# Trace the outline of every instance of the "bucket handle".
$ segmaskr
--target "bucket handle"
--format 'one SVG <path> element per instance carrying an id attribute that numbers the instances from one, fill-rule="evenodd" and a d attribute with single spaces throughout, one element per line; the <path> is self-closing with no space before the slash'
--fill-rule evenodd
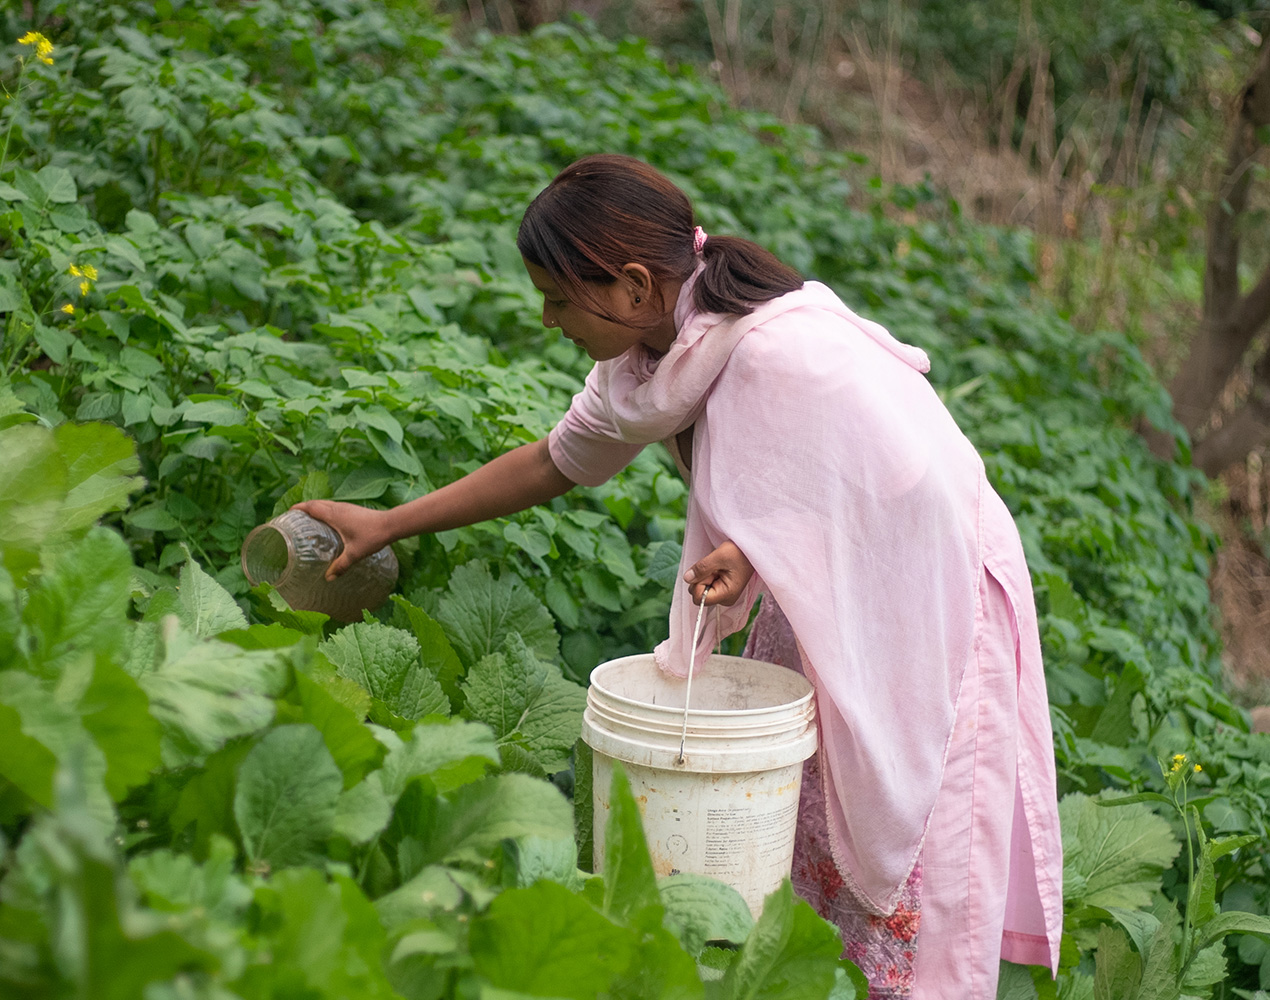
<path id="1" fill-rule="evenodd" d="M 685 754 L 686 734 L 688 725 L 691 689 L 699 638 L 706 607 L 705 599 L 711 588 L 707 585 L 702 593 L 701 601 L 693 635 L 685 695 L 685 703 L 680 746 L 676 763 L 683 765 L 685 761 Z M 721 639 L 719 623 L 719 609 L 717 605 L 715 609 L 716 627 L 716 636 L 721 650 Z"/>

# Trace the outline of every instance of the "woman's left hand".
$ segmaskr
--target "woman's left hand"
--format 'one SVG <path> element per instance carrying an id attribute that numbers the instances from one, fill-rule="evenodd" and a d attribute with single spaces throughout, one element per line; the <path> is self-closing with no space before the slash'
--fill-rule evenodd
<path id="1" fill-rule="evenodd" d="M 705 605 L 722 604 L 729 607 L 738 600 L 754 573 L 752 564 L 733 542 L 726 541 L 692 566 L 684 575 L 684 581 L 690 584 L 690 592 L 695 603 L 700 604 L 708 586 L 709 590 L 705 597 Z"/>

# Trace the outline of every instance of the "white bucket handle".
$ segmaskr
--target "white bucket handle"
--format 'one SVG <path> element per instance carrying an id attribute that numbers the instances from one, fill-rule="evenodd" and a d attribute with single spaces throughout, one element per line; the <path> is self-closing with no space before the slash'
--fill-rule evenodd
<path id="1" fill-rule="evenodd" d="M 685 762 L 686 733 L 688 725 L 692 680 L 695 666 L 695 659 L 702 623 L 706 609 L 706 598 L 711 588 L 707 585 L 703 591 L 694 630 L 690 655 L 689 669 L 687 677 L 684 712 L 679 752 L 676 762 L 682 766 Z M 721 639 L 719 621 L 719 609 L 717 604 L 715 608 L 716 628 L 716 638 L 721 650 Z"/>

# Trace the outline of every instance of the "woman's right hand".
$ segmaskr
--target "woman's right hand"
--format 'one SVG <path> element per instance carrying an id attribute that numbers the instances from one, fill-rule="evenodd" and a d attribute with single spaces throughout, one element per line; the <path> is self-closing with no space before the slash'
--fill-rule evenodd
<path id="1" fill-rule="evenodd" d="M 395 540 L 391 533 L 389 512 L 373 509 L 350 503 L 325 500 L 310 500 L 293 505 L 292 509 L 297 509 L 333 527 L 342 537 L 344 546 L 341 552 L 329 565 L 324 578 L 330 582 L 344 573 L 356 562 L 372 554 Z"/>

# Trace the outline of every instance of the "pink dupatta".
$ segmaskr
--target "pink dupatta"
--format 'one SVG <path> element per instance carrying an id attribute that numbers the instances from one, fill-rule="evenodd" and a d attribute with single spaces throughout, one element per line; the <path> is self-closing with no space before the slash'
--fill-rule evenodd
<path id="1" fill-rule="evenodd" d="M 692 311 L 689 282 L 675 311 L 679 334 L 669 353 L 655 360 L 640 348 L 594 367 L 582 398 L 598 426 L 633 448 L 617 457 L 624 464 L 642 444 L 662 440 L 695 423 L 690 497 L 681 571 L 728 539 L 744 550 L 757 571 L 743 598 L 719 617 L 724 635 L 742 629 L 759 592 L 771 591 L 792 624 L 817 691 L 827 772 L 829 826 L 835 861 L 856 892 L 881 915 L 891 912 L 916 861 L 939 789 L 961 679 L 972 648 L 982 556 L 979 525 L 983 463 L 923 376 L 930 366 L 924 352 L 896 341 L 884 328 L 854 314 L 823 284 L 808 282 L 804 288 L 762 305 L 746 317 L 705 316 Z M 685 674 L 695 609 L 682 583 L 673 593 L 669 640 L 655 651 L 663 670 Z M 567 475 L 579 467 L 558 446 L 551 452 Z M 702 654 L 719 640 L 710 628 L 702 638 Z"/>

